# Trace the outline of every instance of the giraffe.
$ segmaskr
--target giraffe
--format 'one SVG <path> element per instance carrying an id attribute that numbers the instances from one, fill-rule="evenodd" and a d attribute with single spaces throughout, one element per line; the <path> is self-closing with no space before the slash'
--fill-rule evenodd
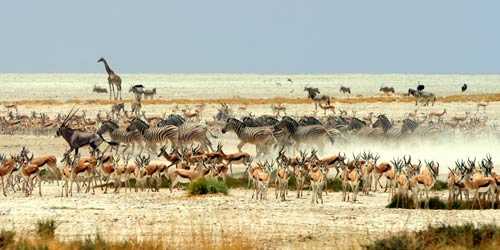
<path id="1" fill-rule="evenodd" d="M 122 100 L 121 91 L 121 78 L 117 75 L 114 72 L 109 66 L 105 59 L 101 57 L 98 61 L 99 64 L 99 62 L 103 62 L 108 75 L 108 80 L 110 91 L 110 101 L 112 97 L 113 96 L 115 100 L 118 98 L 118 94 L 120 96 L 120 100 Z M 115 84 L 116 86 L 116 93 L 115 90 Z"/>

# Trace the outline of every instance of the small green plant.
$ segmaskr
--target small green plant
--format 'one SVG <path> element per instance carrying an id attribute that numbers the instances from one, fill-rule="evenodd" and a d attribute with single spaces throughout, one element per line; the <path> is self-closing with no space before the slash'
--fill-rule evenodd
<path id="1" fill-rule="evenodd" d="M 53 238 L 55 234 L 55 231 L 59 225 L 59 223 L 55 220 L 57 219 L 49 218 L 51 219 L 39 220 L 36 223 L 36 231 L 38 235 L 44 238 Z"/>
<path id="2" fill-rule="evenodd" d="M 472 201 L 444 201 L 436 197 L 430 197 L 429 200 L 429 209 L 444 210 L 468 210 L 472 208 Z M 415 209 L 414 201 L 412 196 L 408 195 L 399 195 L 395 194 L 392 198 L 390 202 L 385 208 L 396 208 L 411 209 Z M 498 209 L 498 204 L 495 203 L 492 208 L 491 202 L 487 202 L 481 201 L 483 210 L 484 209 Z M 425 208 L 425 200 L 419 200 L 419 208 Z M 474 209 L 480 209 L 479 205 L 475 202 Z"/>
<path id="3" fill-rule="evenodd" d="M 189 195 L 196 195 L 211 194 L 222 193 L 227 195 L 228 191 L 228 190 L 227 186 L 223 183 L 219 181 L 213 179 L 207 178 L 201 178 L 193 182 L 188 186 L 187 191 Z"/>
<path id="4" fill-rule="evenodd" d="M 15 231 L 3 229 L 1 230 L 0 239 L 0 249 L 3 249 L 14 243 Z"/>
<path id="5" fill-rule="evenodd" d="M 442 181 L 440 181 L 438 180 L 434 185 L 433 190 L 440 191 L 444 190 L 448 190 L 448 184 L 446 182 Z"/>

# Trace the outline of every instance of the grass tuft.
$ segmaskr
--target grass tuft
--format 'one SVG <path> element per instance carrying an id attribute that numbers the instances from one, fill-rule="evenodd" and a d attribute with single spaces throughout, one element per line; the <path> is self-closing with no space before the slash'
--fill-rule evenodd
<path id="1" fill-rule="evenodd" d="M 2 249 L 6 248 L 13 243 L 14 243 L 14 238 L 16 234 L 15 231 L 11 230 L 2 229 L 0 235 L 0 249 Z"/>
<path id="2" fill-rule="evenodd" d="M 39 220 L 36 223 L 36 234 L 43 238 L 53 238 L 55 234 L 55 231 L 59 225 L 59 223 L 55 220 L 57 219 L 49 218 L 51 219 Z"/>
<path id="3" fill-rule="evenodd" d="M 472 201 L 444 201 L 437 197 L 429 197 L 429 209 L 440 210 L 468 210 L 472 209 Z M 410 195 L 404 195 L 402 196 L 394 195 L 389 203 L 385 208 L 394 208 L 411 209 L 415 209 L 415 205 L 413 199 Z M 486 202 L 482 201 L 482 209 L 492 209 L 491 202 Z M 424 208 L 425 204 L 424 199 L 419 202 L 419 208 Z M 474 209 L 480 209 L 479 205 L 475 202 Z M 494 203 L 493 209 L 498 209 L 498 204 Z"/>
<path id="4" fill-rule="evenodd" d="M 226 195 L 228 194 L 228 189 L 226 185 L 222 182 L 220 182 L 216 180 L 208 178 L 201 178 L 193 182 L 188 186 L 187 191 L 189 195 L 194 195 L 213 194 L 222 193 Z"/>
<path id="5" fill-rule="evenodd" d="M 495 225 L 482 225 L 478 227 L 475 227 L 471 224 L 457 226 L 443 225 L 439 227 L 430 227 L 427 229 L 422 231 L 411 233 L 403 233 L 383 239 L 377 240 L 364 248 L 369 250 L 392 249 L 475 249 L 493 249 L 500 244 L 500 228 Z"/>

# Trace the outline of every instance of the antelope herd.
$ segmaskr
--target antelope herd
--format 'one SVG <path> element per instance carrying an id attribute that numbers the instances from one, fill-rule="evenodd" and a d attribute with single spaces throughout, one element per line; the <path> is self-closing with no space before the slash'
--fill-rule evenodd
<path id="1" fill-rule="evenodd" d="M 453 114 L 445 109 L 424 113 L 416 109 L 400 117 L 389 117 L 385 114 L 370 112 L 358 118 L 356 109 L 351 115 L 345 110 L 340 109 L 337 115 L 328 95 L 320 95 L 319 88 L 307 87 L 308 96 L 316 105 L 325 110 L 324 116 L 308 115 L 300 116 L 287 114 L 287 107 L 283 104 L 271 105 L 272 115 L 263 115 L 258 117 L 247 111 L 247 104 L 237 107 L 241 119 L 236 118 L 231 106 L 223 102 L 212 119 L 202 120 L 206 105 L 182 108 L 176 104 L 171 110 L 174 114 L 147 115 L 145 111 L 132 107 L 132 113 L 126 111 L 124 103 L 116 103 L 105 116 L 99 111 L 94 119 L 87 117 L 85 109 L 80 116 L 74 108 L 66 115 L 60 114 L 53 120 L 43 113 L 20 116 L 16 106 L 4 105 L 10 109 L 16 107 L 16 114 L 9 110 L 8 116 L 0 118 L 1 132 L 9 134 L 26 133 L 63 137 L 69 148 L 65 151 L 59 165 L 55 155 L 31 155 L 25 146 L 18 154 L 0 155 L 0 176 L 4 195 L 21 190 L 27 196 L 36 188 L 42 196 L 42 182 L 62 180 L 61 196 L 73 195 L 73 183 L 77 182 L 75 190 L 95 193 L 95 188 L 100 186 L 106 194 L 109 182 L 114 183 L 114 192 L 119 194 L 123 182 L 128 191 L 132 191 L 130 180 L 135 179 L 135 191 L 145 190 L 159 193 L 163 177 L 169 182 L 169 189 L 172 193 L 178 183 L 189 183 L 201 177 L 220 179 L 225 183 L 229 174 L 233 175 L 233 163 L 246 167 L 243 172 L 248 178 L 248 188 L 252 190 L 252 198 L 269 199 L 267 193 L 270 183 L 275 185 L 275 198 L 282 201 L 289 199 L 289 181 L 295 180 L 296 193 L 292 196 L 302 199 L 304 190 L 308 188 L 312 191 L 311 203 L 323 203 L 332 179 L 338 178 L 341 183 L 343 201 L 359 202 L 358 190 L 364 195 L 377 191 L 378 187 L 389 193 L 389 197 L 401 197 L 401 202 L 407 202 L 408 196 L 415 200 L 424 199 L 427 207 L 430 193 L 438 179 L 440 165 L 437 161 L 424 159 L 414 160 L 408 155 L 398 157 L 384 156 L 393 160 L 379 162 L 381 155 L 368 149 L 348 157 L 348 152 L 339 152 L 345 146 L 370 142 L 394 145 L 403 142 L 428 141 L 435 142 L 442 138 L 447 139 L 481 134 L 487 136 L 500 134 L 497 128 L 486 124 L 487 118 L 485 109 L 489 102 L 477 103 L 476 114 L 472 115 L 468 112 Z M 473 203 L 482 207 L 481 200 L 489 200 L 492 204 L 498 202 L 500 177 L 493 170 L 492 156 L 488 155 L 476 164 L 476 160 L 457 160 L 454 166 L 447 166 L 450 171 L 447 180 L 450 200 L 467 199 L 469 191 L 474 194 Z M 121 81 L 102 58 L 110 78 L 110 98 L 121 98 Z M 141 95 L 152 97 L 157 90 L 145 91 L 143 85 L 134 85 L 130 90 L 136 97 L 136 104 L 140 105 Z M 431 93 L 410 89 L 409 94 L 427 104 L 435 101 L 435 96 Z M 228 137 L 239 141 L 236 152 L 225 153 L 223 139 Z M 90 146 L 91 152 L 90 157 L 82 157 L 80 148 Z M 243 152 L 244 144 L 255 145 L 255 152 Z M 381 87 L 380 91 L 387 93 L 395 91 L 392 87 Z M 213 141 L 219 141 L 216 150 L 212 148 Z M 99 149 L 103 142 L 109 145 L 103 150 Z M 348 88 L 343 86 L 340 90 L 346 92 Z M 326 115 L 328 109 L 332 109 L 332 114 Z M 117 93 L 111 87 L 117 85 Z M 483 116 L 479 112 L 479 108 L 483 108 Z M 158 158 L 151 161 L 151 155 Z M 337 152 L 328 151 L 333 147 Z"/>

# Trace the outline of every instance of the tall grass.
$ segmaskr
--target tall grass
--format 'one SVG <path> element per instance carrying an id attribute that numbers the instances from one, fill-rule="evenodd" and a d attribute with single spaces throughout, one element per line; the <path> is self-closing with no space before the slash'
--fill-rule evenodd
<path id="1" fill-rule="evenodd" d="M 210 178 L 200 178 L 189 184 L 187 189 L 187 193 L 190 195 L 194 195 L 213 194 L 222 193 L 226 195 L 228 194 L 228 189 L 224 183 Z"/>
<path id="2" fill-rule="evenodd" d="M 368 250 L 391 249 L 397 250 L 410 249 L 423 249 L 421 250 L 434 249 L 497 249 L 500 244 L 500 228 L 495 225 L 483 225 L 476 227 L 470 224 L 464 224 L 466 225 L 457 226 L 443 225 L 439 227 L 430 227 L 426 230 L 412 233 L 403 233 L 375 241 L 371 244 L 364 247 Z"/>

